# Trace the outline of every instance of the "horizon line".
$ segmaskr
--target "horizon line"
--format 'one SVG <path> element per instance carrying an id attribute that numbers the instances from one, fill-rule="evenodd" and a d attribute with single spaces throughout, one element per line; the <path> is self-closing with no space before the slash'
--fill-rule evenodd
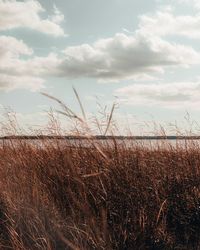
<path id="1" fill-rule="evenodd" d="M 64 136 L 60 135 L 20 135 L 14 136 L 16 135 L 12 135 L 10 136 L 4 136 L 0 137 L 0 140 L 19 139 L 26 140 L 48 139 L 57 139 L 62 140 L 60 139 L 71 140 L 78 140 L 97 139 L 101 140 L 114 139 L 122 139 L 120 140 L 126 139 L 133 140 L 131 139 L 138 140 L 162 140 L 178 140 L 176 139 L 183 140 L 195 140 L 193 139 L 199 140 L 200 138 L 200 136 L 182 136 L 184 135 L 178 136 L 174 135 L 150 136 L 152 135 L 148 136 L 126 136 L 120 135 L 116 136 L 112 135 L 100 135 L 88 136 L 68 135 Z"/>

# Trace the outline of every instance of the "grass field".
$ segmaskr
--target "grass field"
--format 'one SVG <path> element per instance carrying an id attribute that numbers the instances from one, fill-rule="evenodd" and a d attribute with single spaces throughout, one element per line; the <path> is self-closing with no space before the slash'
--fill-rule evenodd
<path id="1" fill-rule="evenodd" d="M 159 250 L 181 249 L 196 250 L 200 249 L 200 146 L 195 137 L 190 140 L 182 140 L 181 145 L 178 141 L 172 145 L 165 140 L 165 145 L 158 143 L 148 147 L 142 143 L 136 145 L 133 138 L 133 144 L 120 143 L 115 137 L 111 137 L 102 144 L 92 134 L 84 110 L 77 93 L 74 89 L 83 117 L 79 116 L 57 99 L 46 95 L 60 104 L 62 108 L 61 114 L 75 121 L 76 144 L 70 148 L 66 139 L 66 148 L 58 138 L 53 141 L 51 137 L 39 136 L 40 143 L 33 144 L 30 139 L 14 136 L 22 133 L 16 130 L 15 119 L 8 119 L 10 124 L 2 124 L 2 132 L 14 135 L 6 138 L 6 143 L 1 143 L 0 150 L 0 249 L 29 250 L 36 249 L 61 250 L 66 249 L 79 250 L 102 249 Z M 104 138 L 112 125 L 113 107 L 107 117 L 104 129 L 98 122 L 95 123 Z M 59 135 L 59 127 L 57 121 L 51 116 L 53 123 L 51 127 L 55 132 L 52 136 Z M 79 139 L 81 126 L 85 140 Z"/>
<path id="2" fill-rule="evenodd" d="M 74 148 L 61 147 L 58 142 L 53 143 L 44 138 L 42 148 L 35 147 L 23 140 L 13 143 L 11 138 L 9 145 L 0 148 L 0 225 L 1 249 L 134 249 L 200 249 L 200 150 L 198 146 L 191 143 L 185 147 L 147 148 L 141 145 L 126 149 L 126 144 L 118 146 L 117 141 L 113 141 L 114 146 L 104 145 L 104 147 L 94 144 L 90 137 L 91 148 L 84 148 L 81 142 Z"/>

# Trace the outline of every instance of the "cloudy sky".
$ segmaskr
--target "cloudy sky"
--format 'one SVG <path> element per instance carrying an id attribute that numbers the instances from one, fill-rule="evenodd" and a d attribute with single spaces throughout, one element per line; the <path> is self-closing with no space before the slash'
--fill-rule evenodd
<path id="1" fill-rule="evenodd" d="M 120 104 L 115 116 L 121 121 L 125 121 L 127 117 L 143 121 L 154 120 L 160 123 L 181 122 L 187 111 L 195 121 L 200 121 L 200 27 L 200 0 L 106 0 L 28 0 L 24 1 L 8 0 L 0 0 L 0 99 L 1 111 L 5 107 L 11 107 L 24 123 L 40 123 L 43 116 L 43 111 L 54 105 L 51 101 L 41 95 L 40 91 L 46 92 L 63 100 L 78 113 L 78 107 L 72 91 L 73 85 L 79 93 L 86 111 L 93 114 L 99 109 L 95 102 L 110 106 L 115 101 Z"/>

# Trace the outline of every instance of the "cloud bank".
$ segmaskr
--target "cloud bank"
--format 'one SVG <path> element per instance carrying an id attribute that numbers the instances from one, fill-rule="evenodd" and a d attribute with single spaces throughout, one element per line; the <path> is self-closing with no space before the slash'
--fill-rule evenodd
<path id="1" fill-rule="evenodd" d="M 180 15 L 178 16 L 174 15 L 172 11 L 159 11 L 155 13 L 157 14 L 151 15 L 144 15 L 140 16 L 139 28 L 137 32 L 151 36 L 151 35 L 155 36 L 159 36 L 159 37 L 172 35 L 179 36 L 183 36 L 187 38 L 194 39 L 200 39 L 200 13 L 195 14 L 194 16 L 186 15 Z"/>
<path id="2" fill-rule="evenodd" d="M 51 35 L 56 37 L 65 35 L 64 30 L 59 26 L 64 20 L 64 16 L 54 5 L 54 14 L 45 19 L 41 18 L 40 14 L 45 12 L 45 10 L 38 1 L 34 0 L 30 0 L 21 2 L 14 0 L 0 0 L 0 31 L 12 29 L 17 28 L 27 28 L 31 29 L 47 34 Z"/>
<path id="3" fill-rule="evenodd" d="M 181 42 L 173 42 L 167 37 L 173 35 L 186 37 L 192 39 L 200 39 L 200 33 L 199 29 L 200 21 L 200 16 L 197 12 L 194 16 L 176 15 L 170 10 L 157 11 L 154 15 L 142 15 L 139 19 L 139 25 L 137 30 L 132 34 L 118 33 L 111 37 L 97 40 L 90 44 L 82 44 L 75 46 L 70 46 L 61 51 L 57 54 L 51 53 L 45 57 L 37 56 L 32 49 L 27 46 L 24 41 L 15 38 L 10 36 L 0 36 L 0 90 L 11 90 L 19 88 L 25 88 L 34 91 L 44 87 L 46 77 L 64 77 L 68 79 L 75 78 L 91 78 L 106 82 L 113 81 L 130 80 L 132 79 L 139 82 L 141 79 L 152 80 L 154 76 L 162 73 L 171 68 L 188 67 L 195 64 L 200 64 L 200 53 L 192 47 Z M 0 31 L 23 27 L 36 30 L 40 32 L 54 36 L 61 36 L 65 35 L 63 30 L 60 25 L 63 21 L 64 17 L 60 11 L 54 5 L 54 14 L 45 19 L 41 17 L 41 13 L 45 14 L 45 10 L 37 0 L 29 0 L 21 2 L 14 0 L 0 0 Z M 120 95 L 123 100 L 127 99 L 127 103 L 132 103 L 132 97 L 143 104 L 150 102 L 154 104 L 164 103 L 166 105 L 173 103 L 174 105 L 192 100 L 191 96 L 200 90 L 197 83 L 192 83 L 149 85 L 138 83 L 139 84 L 119 89 L 115 92 Z M 186 92 L 182 91 L 183 87 Z"/>
<path id="4" fill-rule="evenodd" d="M 68 77 L 84 77 L 97 78 L 103 80 L 111 80 L 118 81 L 124 79 L 134 79 L 135 76 L 146 73 L 164 72 L 165 67 L 178 66 L 187 66 L 191 64 L 195 64 L 200 62 L 200 58 L 199 53 L 190 47 L 178 44 L 168 42 L 158 37 L 149 37 L 145 35 L 137 34 L 133 36 L 127 36 L 126 34 L 120 33 L 110 38 L 97 40 L 93 45 L 86 44 L 65 48 L 64 53 L 65 57 L 59 67 L 60 75 Z"/>
<path id="5" fill-rule="evenodd" d="M 199 63 L 200 59 L 199 53 L 190 47 L 177 44 L 172 44 L 164 40 L 157 37 L 148 37 L 143 35 L 128 36 L 122 33 L 110 38 L 97 40 L 93 45 L 86 44 L 66 48 L 61 55 L 51 53 L 45 57 L 40 57 L 34 56 L 33 50 L 27 46 L 24 42 L 8 36 L 0 36 L 0 72 L 4 77 L 0 77 L 0 88 L 6 88 L 6 75 L 8 78 L 8 90 L 12 85 L 12 79 L 16 80 L 15 85 L 13 82 L 13 88 L 19 87 L 23 87 L 28 76 L 32 83 L 26 85 L 32 88 L 34 80 L 36 80 L 35 84 L 38 88 L 44 84 L 43 78 L 47 76 L 53 76 L 71 78 L 95 78 L 104 81 L 118 81 L 124 79 L 137 79 L 145 77 L 150 77 L 152 73 L 162 73 L 168 67 L 186 67 L 190 65 Z M 24 55 L 28 56 L 28 60 L 21 57 Z M 20 77 L 22 79 L 21 84 L 16 84 L 20 81 Z M 12 77 L 18 77 L 18 80 Z"/>
<path id="6" fill-rule="evenodd" d="M 27 46 L 24 42 L 16 39 L 17 38 L 6 36 L 0 36 L 0 90 L 11 90 L 19 88 L 25 88 L 31 90 L 37 90 L 43 87 L 44 80 L 41 78 L 36 76 L 36 74 L 31 74 L 27 71 L 23 69 L 23 65 L 26 65 L 25 68 L 28 68 L 27 61 L 22 59 L 21 60 L 21 56 L 30 56 L 33 54 L 33 50 Z"/>
<path id="7" fill-rule="evenodd" d="M 200 102 L 200 82 L 170 82 L 172 83 L 152 84 L 153 83 L 145 84 L 136 84 L 120 88 L 115 91 L 115 93 L 123 103 L 130 105 L 157 106 L 171 108 L 183 108 L 184 104 L 187 107 L 195 107 L 199 106 Z"/>

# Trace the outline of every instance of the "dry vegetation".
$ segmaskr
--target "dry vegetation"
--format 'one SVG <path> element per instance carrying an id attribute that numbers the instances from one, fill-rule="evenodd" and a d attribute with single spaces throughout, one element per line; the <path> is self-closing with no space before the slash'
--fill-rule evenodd
<path id="1" fill-rule="evenodd" d="M 65 147 L 57 140 L 42 140 L 38 146 L 23 140 L 11 140 L 0 147 L 0 249 L 46 249 L 50 250 L 75 249 L 87 250 L 92 249 L 188 249 L 200 250 L 200 148 L 196 143 L 185 144 L 185 146 L 149 147 L 134 144 L 128 148 L 126 144 L 120 145 L 113 138 L 112 145 L 108 143 L 102 145 L 98 144 L 88 135 L 87 148 L 81 140 L 73 147 Z M 112 113 L 108 117 L 108 123 L 111 123 Z"/>
<path id="2" fill-rule="evenodd" d="M 55 143 L 44 141 L 41 149 L 21 140 L 12 144 L 12 139 L 9 144 L 0 149 L 0 174 L 1 200 L 0 215 L 1 249 L 134 249 L 199 249 L 200 239 L 200 150 L 192 145 L 188 148 L 148 149 L 141 146 L 137 146 L 130 149 L 116 144 L 114 148 L 103 146 L 101 154 L 97 148 L 86 148 L 80 145 L 74 148 L 59 146 L 59 142 Z"/>

